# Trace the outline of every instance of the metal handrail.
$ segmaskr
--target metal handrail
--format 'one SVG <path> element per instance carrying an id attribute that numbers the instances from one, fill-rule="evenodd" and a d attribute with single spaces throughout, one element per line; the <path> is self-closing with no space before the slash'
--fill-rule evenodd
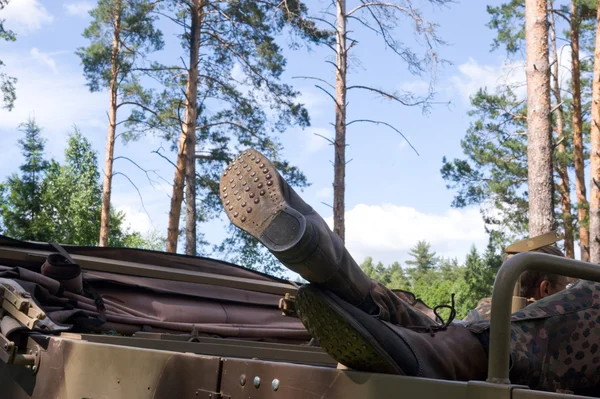
<path id="1" fill-rule="evenodd" d="M 520 275 L 526 271 L 541 271 L 559 275 L 594 281 L 600 281 L 600 265 L 594 264 L 557 256 L 533 252 L 527 252 L 515 255 L 506 261 L 499 270 L 493 287 L 490 327 L 490 340 L 488 366 L 488 377 L 487 382 L 505 384 L 509 384 L 511 311 L 513 289 Z"/>

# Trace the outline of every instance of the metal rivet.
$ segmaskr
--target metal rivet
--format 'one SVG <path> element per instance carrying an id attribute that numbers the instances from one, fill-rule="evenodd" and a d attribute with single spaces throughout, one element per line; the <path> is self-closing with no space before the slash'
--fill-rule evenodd
<path id="1" fill-rule="evenodd" d="M 254 172 L 253 171 L 250 175 L 252 176 L 250 177 L 253 177 L 257 174 Z"/>
<path id="2" fill-rule="evenodd" d="M 241 175 L 237 177 L 239 178 L 237 179 L 242 180 L 243 176 Z"/>
<path id="3" fill-rule="evenodd" d="M 253 180 L 254 182 L 258 182 L 260 180 L 258 178 L 254 178 Z"/>
<path id="4" fill-rule="evenodd" d="M 225 204 L 228 205 L 230 204 L 230 202 L 228 199 Z"/>
<path id="5" fill-rule="evenodd" d="M 265 191 L 263 190 L 261 190 L 260 193 L 261 196 L 265 195 Z"/>
<path id="6" fill-rule="evenodd" d="M 253 383 L 255 388 L 259 388 L 261 381 L 259 376 L 256 376 L 254 379 Z"/>
<path id="7" fill-rule="evenodd" d="M 274 391 L 277 391 L 279 388 L 279 384 L 280 384 L 278 379 L 274 379 L 272 382 L 272 387 Z"/>
<path id="8" fill-rule="evenodd" d="M 268 180 L 270 181 L 267 181 L 267 186 L 271 186 L 272 185 L 272 181 Z"/>
<path id="9" fill-rule="evenodd" d="M 246 186 L 247 184 L 246 180 L 245 182 L 244 180 L 242 183 L 242 186 Z"/>
<path id="10" fill-rule="evenodd" d="M 258 188 L 262 188 L 263 186 L 262 182 L 261 184 L 260 182 L 257 186 Z"/>
<path id="11" fill-rule="evenodd" d="M 223 195 L 224 198 L 227 198 L 228 196 L 227 192 L 226 194 L 225 192 Z"/>
<path id="12" fill-rule="evenodd" d="M 248 164 L 246 163 L 242 166 L 245 168 L 249 167 L 248 166 Z"/>
<path id="13" fill-rule="evenodd" d="M 255 204 L 258 204 L 259 203 L 259 199 L 257 198 L 255 198 L 254 201 Z"/>
<path id="14" fill-rule="evenodd" d="M 248 207 L 247 210 L 248 213 L 251 213 L 252 212 L 252 208 L 250 207 Z"/>
<path id="15" fill-rule="evenodd" d="M 235 182 L 234 181 L 234 179 L 232 178 L 228 181 L 231 183 Z"/>
<path id="16" fill-rule="evenodd" d="M 264 163 L 262 163 L 258 166 L 260 166 L 260 168 L 264 168 L 265 167 Z"/>
<path id="17" fill-rule="evenodd" d="M 233 206 L 229 206 L 229 209 L 230 211 L 233 210 Z"/>
<path id="18" fill-rule="evenodd" d="M 245 222 L 246 221 L 246 217 L 244 216 L 242 216 L 241 219 L 242 222 Z"/>
<path id="19" fill-rule="evenodd" d="M 240 377 L 240 384 L 241 386 L 245 386 L 246 382 L 246 377 L 243 373 Z"/>
<path id="20" fill-rule="evenodd" d="M 250 189 L 250 187 L 248 186 L 246 187 L 245 187 L 244 191 L 248 192 Z"/>
<path id="21" fill-rule="evenodd" d="M 225 187 L 227 186 L 223 187 L 223 191 L 227 191 L 227 187 Z"/>
<path id="22" fill-rule="evenodd" d="M 268 171 L 269 170 L 265 168 L 264 170 L 263 168 L 263 173 L 267 173 Z"/>
<path id="23" fill-rule="evenodd" d="M 238 212 L 234 212 L 234 217 L 237 217 L 238 216 Z"/>
<path id="24" fill-rule="evenodd" d="M 268 173 L 265 177 L 267 178 L 265 179 L 271 179 L 272 176 L 269 174 Z"/>
<path id="25" fill-rule="evenodd" d="M 242 202 L 241 206 L 242 205 L 244 208 L 246 206 L 246 202 Z"/>

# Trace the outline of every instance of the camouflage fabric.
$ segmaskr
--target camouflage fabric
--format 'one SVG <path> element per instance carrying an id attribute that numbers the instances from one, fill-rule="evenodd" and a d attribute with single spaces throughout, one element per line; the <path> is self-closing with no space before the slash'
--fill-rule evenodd
<path id="1" fill-rule="evenodd" d="M 463 320 L 464 322 L 471 323 L 480 321 L 489 320 L 491 316 L 491 298 L 482 298 L 478 303 L 476 307 L 468 313 L 466 317 Z"/>
<path id="2" fill-rule="evenodd" d="M 511 382 L 526 385 L 533 389 L 552 391 L 567 390 L 580 394 L 600 394 L 600 304 L 600 283 L 582 280 L 565 290 L 535 302 L 512 315 L 511 334 Z M 480 321 L 468 324 L 468 328 L 484 339 L 489 332 L 489 321 Z"/>

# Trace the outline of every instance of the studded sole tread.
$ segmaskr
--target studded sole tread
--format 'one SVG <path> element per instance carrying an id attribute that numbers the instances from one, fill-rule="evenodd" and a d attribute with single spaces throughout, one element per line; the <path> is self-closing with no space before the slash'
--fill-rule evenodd
<path id="1" fill-rule="evenodd" d="M 345 312 L 334 303 L 326 298 L 322 292 L 307 286 L 300 289 L 297 294 L 295 306 L 300 319 L 310 333 L 312 337 L 316 339 L 324 350 L 337 361 L 345 366 L 355 370 L 393 374 L 398 374 L 398 370 L 393 366 L 393 362 L 367 331 L 351 321 L 349 316 L 344 317 Z"/>
<path id="2" fill-rule="evenodd" d="M 226 167 L 222 174 L 220 182 L 220 196 L 227 215 L 232 223 L 260 240 L 261 235 L 278 212 L 283 209 L 286 205 L 279 180 L 279 176 L 274 166 L 265 156 L 254 150 L 248 149 L 242 153 Z"/>

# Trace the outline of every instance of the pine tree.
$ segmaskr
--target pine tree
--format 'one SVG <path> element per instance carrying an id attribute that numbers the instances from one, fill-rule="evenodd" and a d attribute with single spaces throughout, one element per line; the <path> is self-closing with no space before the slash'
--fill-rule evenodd
<path id="1" fill-rule="evenodd" d="M 159 134 L 177 154 L 174 181 L 169 214 L 167 250 L 171 252 L 177 251 L 178 241 L 183 229 L 186 239 L 186 248 L 193 234 L 190 222 L 201 223 L 219 217 L 223 211 L 218 194 L 221 169 L 243 149 L 253 147 L 275 161 L 276 167 L 294 187 L 303 187 L 307 185 L 305 176 L 296 168 L 281 158 L 281 146 L 276 135 L 285 131 L 291 125 L 306 127 L 310 122 L 307 110 L 298 101 L 299 92 L 281 81 L 286 62 L 275 37 L 287 32 L 294 33 L 293 44 L 318 43 L 328 39 L 329 33 L 317 30 L 313 24 L 305 19 L 306 7 L 302 2 L 286 2 L 279 7 L 276 3 L 248 1 L 224 2 L 203 0 L 199 6 L 201 15 L 198 21 L 201 31 L 197 64 L 199 73 L 197 89 L 198 99 L 195 126 L 195 142 L 187 148 L 184 124 L 188 119 L 186 96 L 181 93 L 188 84 L 190 68 L 191 10 L 189 4 L 180 0 L 171 0 L 167 17 L 182 29 L 181 38 L 186 61 L 185 65 L 156 65 L 148 72 L 164 84 L 164 90 L 154 96 L 151 111 L 136 115 L 137 123 L 130 126 L 133 133 L 139 135 L 151 131 Z M 280 263 L 262 249 L 258 241 L 237 229 L 232 228 L 226 240 L 214 249 L 229 260 L 247 266 L 255 266 L 276 272 L 281 269 Z M 196 216 L 186 214 L 186 229 L 180 228 L 181 210 L 185 191 L 190 198 L 186 198 L 186 209 L 195 204 Z M 194 176 L 195 192 L 190 194 L 190 185 L 184 191 L 185 175 Z M 187 166 L 191 157 L 196 169 L 195 174 Z M 163 158 L 168 156 L 158 151 Z M 197 195 L 195 202 L 191 194 Z"/>
<path id="2" fill-rule="evenodd" d="M 528 229 L 527 163 L 526 111 L 523 101 L 519 101 L 511 88 L 507 87 L 495 94 L 481 88 L 471 99 L 472 108 L 467 114 L 475 119 L 471 124 L 461 144 L 466 159 L 455 159 L 449 162 L 444 156 L 441 173 L 449 189 L 456 189 L 457 193 L 452 203 L 453 207 L 461 208 L 472 205 L 481 205 L 485 223 L 495 229 L 502 228 L 518 236 L 525 235 Z"/>
<path id="3" fill-rule="evenodd" d="M 90 91 L 99 91 L 106 88 L 109 92 L 109 120 L 104 167 L 100 237 L 100 247 L 109 245 L 110 213 L 114 155 L 117 124 L 117 112 L 120 107 L 125 106 L 146 108 L 145 100 L 149 98 L 148 91 L 143 88 L 139 80 L 140 61 L 145 59 L 147 53 L 158 50 L 163 47 L 162 33 L 154 28 L 156 16 L 153 12 L 160 2 L 146 0 L 99 0 L 96 8 L 90 12 L 93 19 L 90 25 L 84 32 L 83 36 L 91 42 L 89 46 L 78 49 L 77 54 L 81 59 Z"/>
<path id="4" fill-rule="evenodd" d="M 418 241 L 416 245 L 409 251 L 409 255 L 414 259 L 412 260 L 408 260 L 404 263 L 415 267 L 415 271 L 417 278 L 434 269 L 439 264 L 439 260 L 436 256 L 436 252 L 431 252 L 430 248 L 430 244 L 426 241 L 422 240 L 423 241 Z"/>
<path id="5" fill-rule="evenodd" d="M 592 104 L 591 115 L 592 119 L 591 130 L 591 141 L 590 164 L 591 175 L 590 214 L 590 262 L 595 263 L 600 263 L 600 7 L 599 5 L 596 23 L 596 42 L 594 56 L 594 67 L 592 89 Z"/>
<path id="6" fill-rule="evenodd" d="M 10 176 L 4 186 L 6 196 L 3 198 L 2 217 L 6 235 L 27 240 L 47 240 L 46 233 L 40 226 L 41 211 L 43 202 L 42 197 L 42 182 L 50 164 L 44 157 L 45 140 L 41 137 L 41 129 L 32 117 L 26 122 L 20 125 L 19 129 L 25 136 L 18 141 L 25 161 L 19 168 L 21 173 Z"/>

